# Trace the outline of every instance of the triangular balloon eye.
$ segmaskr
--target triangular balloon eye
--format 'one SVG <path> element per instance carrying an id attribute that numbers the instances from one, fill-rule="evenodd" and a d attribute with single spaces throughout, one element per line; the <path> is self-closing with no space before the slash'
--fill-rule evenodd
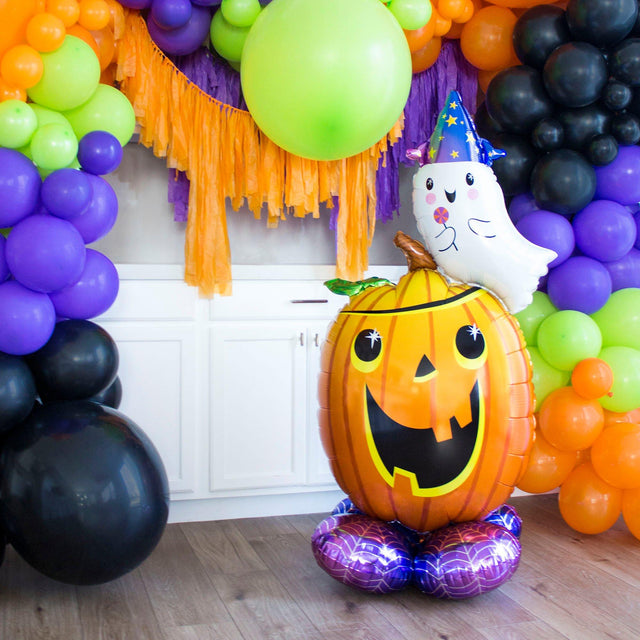
<path id="1" fill-rule="evenodd" d="M 424 378 L 429 375 L 435 371 L 435 367 L 426 355 L 423 356 L 417 368 L 415 375 L 416 379 Z"/>

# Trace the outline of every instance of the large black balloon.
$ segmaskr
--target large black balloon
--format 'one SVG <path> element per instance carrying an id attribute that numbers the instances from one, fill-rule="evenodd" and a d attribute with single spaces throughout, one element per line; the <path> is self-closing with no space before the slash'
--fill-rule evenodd
<path id="1" fill-rule="evenodd" d="M 566 10 L 566 19 L 575 40 L 585 41 L 600 47 L 606 47 L 616 44 L 628 35 L 634 26 L 638 13 L 637 0 L 569 0 Z"/>
<path id="2" fill-rule="evenodd" d="M 117 375 L 115 379 L 106 389 L 88 399 L 90 400 L 115 409 L 119 408 L 122 398 L 122 391 L 123 393 L 122 384 L 120 379 Z"/>
<path id="3" fill-rule="evenodd" d="M 531 136 L 531 142 L 534 148 L 543 151 L 549 151 L 561 148 L 563 146 L 565 133 L 562 125 L 556 118 L 544 118 L 538 122 L 532 131 Z"/>
<path id="4" fill-rule="evenodd" d="M 27 364 L 19 357 L 0 352 L 0 434 L 14 427 L 27 417 L 34 405 L 37 393 L 34 378 Z"/>
<path id="5" fill-rule="evenodd" d="M 543 86 L 541 74 L 532 67 L 522 65 L 508 68 L 499 72 L 491 81 L 487 87 L 486 102 L 488 113 L 504 130 L 511 133 L 528 134 L 539 120 L 552 115 L 554 107 Z"/>
<path id="6" fill-rule="evenodd" d="M 513 41 L 514 49 L 519 59 L 524 64 L 542 70 L 547 58 L 555 48 L 572 40 L 566 20 L 564 11 L 559 7 L 547 5 L 539 5 L 529 9 L 518 18 L 513 31 Z"/>
<path id="7" fill-rule="evenodd" d="M 575 108 L 585 106 L 594 102 L 599 98 L 608 78 L 607 64 L 601 52 L 594 46 L 585 42 L 569 42 L 555 49 L 548 58 L 544 66 L 543 74 L 544 86 L 552 99 L 564 106 Z"/>
<path id="8" fill-rule="evenodd" d="M 504 132 L 503 128 L 489 115 L 486 104 L 484 100 L 477 108 L 473 118 L 474 123 L 478 134 L 482 137 L 490 140 L 493 135 Z"/>
<path id="9" fill-rule="evenodd" d="M 564 129 L 564 146 L 571 149 L 578 150 L 582 150 L 586 148 L 593 137 L 603 134 L 608 133 L 611 121 L 611 113 L 602 105 L 595 103 L 587 106 L 575 109 L 568 109 L 560 112 L 557 116 Z"/>
<path id="10" fill-rule="evenodd" d="M 609 65 L 611 74 L 618 80 L 632 87 L 640 87 L 640 38 L 628 38 L 617 45 L 609 55 Z"/>
<path id="11" fill-rule="evenodd" d="M 528 191 L 531 172 L 537 161 L 538 154 L 524 137 L 512 134 L 496 134 L 491 139 L 492 144 L 506 152 L 505 156 L 494 161 L 492 167 L 505 197 L 509 197 Z"/>
<path id="12" fill-rule="evenodd" d="M 6 530 L 8 540 L 20 555 L 38 571 L 58 581 L 79 585 L 98 584 L 118 578 L 138 566 L 154 549 L 161 537 L 168 517 L 168 483 L 162 462 L 152 443 L 139 427 L 118 411 L 87 401 L 51 403 L 37 408 L 20 428 L 9 433 L 0 454 L 0 526 Z"/>
<path id="13" fill-rule="evenodd" d="M 88 320 L 66 320 L 56 324 L 53 334 L 45 346 L 27 357 L 27 361 L 35 377 L 37 389 L 43 401 L 85 399 L 99 393 L 111 384 L 117 375 L 119 360 L 117 346 L 107 331 L 98 325 Z"/>
<path id="14" fill-rule="evenodd" d="M 543 209 L 566 215 L 571 215 L 584 208 L 593 198 L 596 187 L 596 177 L 594 167 L 578 152 L 567 149 L 562 149 L 547 153 L 539 159 L 534 168 L 531 175 L 531 192 L 539 206 Z"/>

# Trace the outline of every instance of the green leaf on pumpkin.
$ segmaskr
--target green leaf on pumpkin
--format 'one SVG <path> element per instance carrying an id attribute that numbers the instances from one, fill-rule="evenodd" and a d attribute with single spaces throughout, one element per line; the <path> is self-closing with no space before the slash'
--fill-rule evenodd
<path id="1" fill-rule="evenodd" d="M 390 281 L 384 278 L 372 277 L 364 280 L 354 282 L 337 278 L 325 282 L 324 285 L 333 293 L 340 295 L 347 295 L 351 297 L 357 295 L 366 289 L 372 287 L 387 286 L 385 285 L 396 286 Z"/>

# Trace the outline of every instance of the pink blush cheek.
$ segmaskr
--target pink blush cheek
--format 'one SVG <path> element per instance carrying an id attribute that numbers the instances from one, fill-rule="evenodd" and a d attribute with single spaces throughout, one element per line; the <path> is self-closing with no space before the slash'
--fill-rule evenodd
<path id="1" fill-rule="evenodd" d="M 468 190 L 467 194 L 469 199 L 471 200 L 475 200 L 478 198 L 479 194 L 478 190 L 474 188 Z"/>
<path id="2" fill-rule="evenodd" d="M 435 193 L 431 193 L 433 192 L 429 193 L 425 196 L 425 200 L 427 204 L 434 204 L 436 200 L 436 196 Z"/>

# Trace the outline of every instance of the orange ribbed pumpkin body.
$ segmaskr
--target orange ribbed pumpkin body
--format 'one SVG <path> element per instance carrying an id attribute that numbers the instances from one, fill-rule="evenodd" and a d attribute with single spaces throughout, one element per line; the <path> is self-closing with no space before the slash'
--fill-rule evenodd
<path id="1" fill-rule="evenodd" d="M 370 288 L 353 297 L 332 326 L 323 348 L 319 386 L 321 438 L 336 480 L 360 510 L 383 521 L 397 521 L 417 531 L 427 531 L 455 522 L 478 519 L 507 500 L 525 467 L 534 429 L 534 401 L 530 362 L 517 322 L 488 291 L 464 285 L 450 286 L 440 274 L 429 269 L 418 269 L 405 275 L 398 284 Z"/>

